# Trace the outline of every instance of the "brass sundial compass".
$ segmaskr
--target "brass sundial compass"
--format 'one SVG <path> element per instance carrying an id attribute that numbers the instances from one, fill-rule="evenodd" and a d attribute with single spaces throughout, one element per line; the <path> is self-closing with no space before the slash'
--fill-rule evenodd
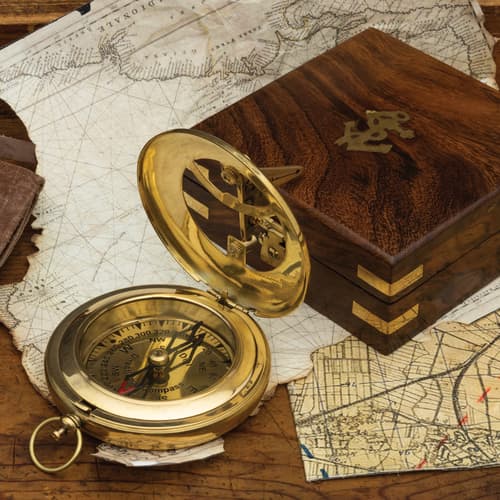
<path id="1" fill-rule="evenodd" d="M 112 292 L 87 302 L 68 315 L 54 331 L 45 354 L 46 375 L 51 393 L 63 417 L 53 417 L 35 429 L 30 442 L 30 452 L 35 465 L 48 472 L 62 470 L 75 460 L 81 448 L 81 430 L 106 442 L 130 448 L 154 450 L 188 447 L 214 439 L 241 423 L 258 404 L 268 383 L 270 367 L 270 354 L 264 334 L 248 312 L 268 318 L 284 315 L 302 303 L 307 287 L 310 265 L 304 238 L 292 213 L 272 183 L 247 157 L 219 139 L 199 131 L 173 130 L 156 136 L 144 146 L 138 161 L 138 186 L 145 210 L 160 239 L 191 276 L 208 284 L 208 291 L 173 285 L 138 286 Z M 54 420 L 61 421 L 61 428 L 52 433 L 56 438 L 72 429 L 77 433 L 77 449 L 68 463 L 58 467 L 47 467 L 39 462 L 35 450 L 37 437 L 41 429 Z M 274 177 L 286 181 L 298 168 L 266 169 Z M 222 224 L 217 218 L 222 212 L 235 216 L 235 231 L 223 234 L 230 225 Z"/>

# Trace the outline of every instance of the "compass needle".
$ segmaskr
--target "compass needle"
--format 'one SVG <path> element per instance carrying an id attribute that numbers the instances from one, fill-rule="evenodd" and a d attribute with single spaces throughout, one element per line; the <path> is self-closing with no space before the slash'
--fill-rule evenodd
<path id="1" fill-rule="evenodd" d="M 121 343 L 106 342 L 107 335 L 96 344 L 89 354 L 87 368 L 93 380 L 123 397 L 148 400 L 175 400 L 184 396 L 187 386 L 191 395 L 207 388 L 207 384 L 196 375 L 195 370 L 202 372 L 205 366 L 212 366 L 212 380 L 215 382 L 229 370 L 231 357 L 231 347 L 221 340 L 216 331 L 212 331 L 201 321 L 189 322 L 188 327 L 183 327 L 185 322 L 174 318 L 152 318 L 134 322 L 132 335 L 127 335 Z M 108 346 L 100 359 L 94 354 L 97 350 L 101 350 L 103 345 Z M 192 369 L 193 361 L 199 356 L 204 359 Z M 122 332 L 128 332 L 128 326 L 122 326 Z M 160 327 L 167 324 L 166 328 Z M 196 380 L 194 384 L 191 379 Z"/>

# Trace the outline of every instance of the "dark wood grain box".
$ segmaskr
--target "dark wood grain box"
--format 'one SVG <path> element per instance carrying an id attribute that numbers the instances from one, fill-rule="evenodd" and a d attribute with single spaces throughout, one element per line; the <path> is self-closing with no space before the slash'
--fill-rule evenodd
<path id="1" fill-rule="evenodd" d="M 500 267 L 500 93 L 380 31 L 369 29 L 320 56 L 200 124 L 197 128 L 218 136 L 252 158 L 258 166 L 303 165 L 304 176 L 286 185 L 283 191 L 306 236 L 312 260 L 312 276 L 306 302 L 378 350 L 388 354 L 435 321 L 454 306 L 498 276 Z"/>

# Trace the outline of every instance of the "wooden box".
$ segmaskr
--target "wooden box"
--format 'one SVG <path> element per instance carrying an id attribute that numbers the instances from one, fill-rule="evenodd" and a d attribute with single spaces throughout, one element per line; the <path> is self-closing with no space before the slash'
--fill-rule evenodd
<path id="1" fill-rule="evenodd" d="M 221 138 L 249 156 L 261 168 L 283 165 L 303 165 L 304 175 L 283 187 L 283 192 L 305 232 L 312 260 L 312 277 L 306 302 L 384 354 L 392 351 L 500 274 L 500 98 L 498 92 L 382 32 L 370 28 L 196 126 Z"/>

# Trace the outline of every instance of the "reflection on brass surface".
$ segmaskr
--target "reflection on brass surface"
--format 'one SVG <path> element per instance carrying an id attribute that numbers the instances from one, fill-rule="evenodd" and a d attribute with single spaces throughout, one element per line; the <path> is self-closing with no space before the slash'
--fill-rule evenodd
<path id="1" fill-rule="evenodd" d="M 184 198 L 187 206 L 208 221 L 209 217 L 209 208 L 204 204 L 190 195 L 184 191 Z"/>
<path id="2" fill-rule="evenodd" d="M 417 304 L 396 318 L 388 322 L 382 319 L 378 316 L 362 306 L 355 301 L 352 302 L 352 313 L 357 317 L 385 335 L 390 335 L 396 332 L 418 316 L 419 310 L 419 304 Z"/>
<path id="3" fill-rule="evenodd" d="M 344 135 L 334 143 L 341 146 L 347 144 L 347 151 L 361 151 L 381 153 L 387 154 L 392 148 L 392 144 L 375 144 L 386 139 L 389 131 L 397 132 L 401 138 L 407 139 L 411 139 L 415 137 L 414 131 L 410 129 L 404 129 L 401 124 L 407 122 L 410 118 L 409 114 L 403 111 L 378 111 L 366 110 L 367 122 L 367 130 L 359 130 L 357 121 L 353 121 L 345 122 L 345 126 Z"/>
<path id="4" fill-rule="evenodd" d="M 298 306 L 304 298 L 309 277 L 310 264 L 303 236 L 289 208 L 271 183 L 246 157 L 218 139 L 198 131 L 178 130 L 159 135 L 146 144 L 138 161 L 138 184 L 144 207 L 161 240 L 190 274 L 197 279 L 202 279 L 212 288 L 207 292 L 186 287 L 163 285 L 146 285 L 115 291 L 91 300 L 70 313 L 56 328 L 48 344 L 45 356 L 46 375 L 52 396 L 62 413 L 78 422 L 82 430 L 100 439 L 124 447 L 157 450 L 192 446 L 211 440 L 237 426 L 256 408 L 268 384 L 271 358 L 264 334 L 248 313 L 249 308 L 264 316 L 280 316 Z M 226 208 L 235 212 L 240 223 L 240 238 L 228 234 L 226 251 L 212 241 L 196 224 L 189 209 L 210 222 L 210 211 L 207 205 L 182 190 L 186 171 L 196 183 Z M 271 269 L 260 271 L 247 265 L 246 254 L 255 247 L 260 249 L 259 256 Z M 276 182 L 297 174 L 298 167 L 286 167 L 270 173 Z M 33 454 L 35 463 L 42 466 Z"/>
<path id="5" fill-rule="evenodd" d="M 374 288 L 378 291 L 390 297 L 394 296 L 403 291 L 410 286 L 423 277 L 423 265 L 420 265 L 410 272 L 398 280 L 392 283 L 386 281 L 376 275 L 359 264 L 357 270 L 357 277 Z"/>
<path id="6" fill-rule="evenodd" d="M 304 300 L 310 269 L 309 258 L 303 235 L 291 211 L 277 190 L 260 170 L 244 155 L 222 141 L 199 131 L 169 131 L 152 138 L 144 148 L 139 158 L 138 179 L 139 190 L 146 211 L 158 235 L 172 254 L 195 279 L 201 279 L 220 295 L 261 316 L 272 317 L 283 315 L 300 304 Z M 208 237 L 197 225 L 190 212 L 181 186 L 186 173 L 210 196 L 224 208 L 238 216 L 240 235 L 228 239 L 225 251 Z M 250 267 L 242 257 L 252 246 L 262 261 L 272 268 L 262 271 Z M 291 173 L 298 168 L 293 166 Z"/>

